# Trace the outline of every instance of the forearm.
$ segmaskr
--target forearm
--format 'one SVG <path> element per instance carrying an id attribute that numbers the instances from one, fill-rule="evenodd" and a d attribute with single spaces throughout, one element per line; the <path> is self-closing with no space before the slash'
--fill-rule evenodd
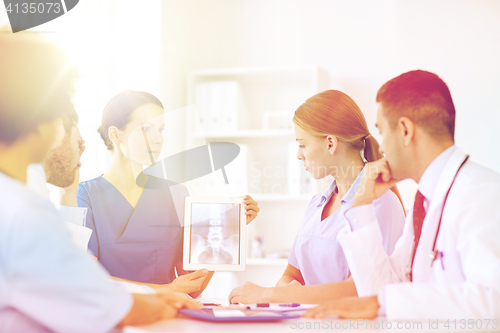
<path id="1" fill-rule="evenodd" d="M 294 280 L 296 280 L 290 275 L 284 274 L 279 280 L 276 285 L 276 287 L 282 287 L 287 285 Z"/>
<path id="2" fill-rule="evenodd" d="M 165 310 L 165 305 L 160 298 L 155 295 L 145 295 L 131 294 L 134 298 L 134 302 L 132 307 L 128 314 L 117 325 L 118 329 L 119 328 L 129 325 L 138 325 L 151 323 L 161 319 Z"/>
<path id="3" fill-rule="evenodd" d="M 382 244 L 383 239 L 379 224 L 375 216 L 373 205 L 352 208 L 346 212 L 345 216 L 349 224 L 349 226 L 353 231 L 339 235 L 338 238 L 344 252 L 348 265 L 357 287 L 357 291 L 360 297 L 372 296 L 377 294 L 381 286 L 388 283 L 395 283 L 405 281 L 405 270 L 408 254 L 412 245 L 413 237 L 409 232 L 413 226 L 412 221 L 405 224 L 405 229 L 392 254 L 388 256 Z M 368 225 L 360 225 L 363 220 L 368 221 Z"/>
<path id="4" fill-rule="evenodd" d="M 269 288 L 269 292 L 266 298 L 265 302 L 274 303 L 290 303 L 292 302 L 304 304 L 317 304 L 336 299 L 339 299 L 344 297 L 357 296 L 356 287 L 351 277 L 347 280 L 338 282 L 300 287 L 277 287 Z"/>
<path id="5" fill-rule="evenodd" d="M 111 280 L 112 279 L 116 281 L 119 281 L 124 282 L 131 283 L 139 285 L 144 285 L 153 288 L 158 285 L 153 284 L 145 283 L 138 282 L 125 279 L 113 276 L 111 276 Z"/>

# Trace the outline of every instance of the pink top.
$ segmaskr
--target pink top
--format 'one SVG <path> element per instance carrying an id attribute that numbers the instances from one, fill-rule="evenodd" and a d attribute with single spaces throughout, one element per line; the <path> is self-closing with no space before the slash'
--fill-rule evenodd
<path id="1" fill-rule="evenodd" d="M 350 275 L 348 264 L 340 244 L 336 237 L 342 229 L 347 228 L 347 224 L 343 213 L 350 208 L 363 173 L 362 169 L 349 190 L 341 200 L 341 207 L 321 222 L 322 212 L 326 204 L 337 188 L 335 179 L 326 191 L 312 198 L 307 208 L 293 246 L 288 260 L 289 264 L 300 270 L 306 285 L 310 285 L 342 281 L 348 279 Z M 382 233 L 384 249 L 391 255 L 397 241 L 402 234 L 405 217 L 402 206 L 397 196 L 392 191 L 388 191 L 373 202 L 376 216 Z"/>

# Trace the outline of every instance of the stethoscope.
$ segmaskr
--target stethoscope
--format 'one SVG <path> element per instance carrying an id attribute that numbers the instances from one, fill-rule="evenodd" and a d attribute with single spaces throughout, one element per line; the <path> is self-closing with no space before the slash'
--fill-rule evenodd
<path id="1" fill-rule="evenodd" d="M 447 199 L 457 177 L 460 170 L 469 158 L 468 154 L 463 161 L 456 172 L 451 184 L 450 185 L 444 199 L 438 224 L 433 244 L 432 252 L 430 253 L 431 265 L 432 268 L 435 260 L 439 257 L 441 261 L 442 267 L 444 270 L 444 266 L 442 261 L 443 253 L 437 250 L 436 247 L 437 240 L 440 230 L 442 219 L 443 214 Z M 411 281 L 412 279 L 413 261 L 408 273 Z"/>

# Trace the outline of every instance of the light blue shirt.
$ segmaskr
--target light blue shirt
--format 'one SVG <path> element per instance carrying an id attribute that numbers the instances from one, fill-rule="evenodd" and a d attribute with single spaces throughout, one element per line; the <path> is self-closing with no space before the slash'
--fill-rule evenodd
<path id="1" fill-rule="evenodd" d="M 300 270 L 306 285 L 310 285 L 342 281 L 348 279 L 350 275 L 348 264 L 340 244 L 337 239 L 338 234 L 346 227 L 344 212 L 350 208 L 363 173 L 361 171 L 348 191 L 341 200 L 341 207 L 321 222 L 321 217 L 324 207 L 334 193 L 337 186 L 335 180 L 331 184 L 326 191 L 313 197 L 308 206 L 288 260 L 289 264 Z M 379 222 L 383 237 L 383 245 L 388 254 L 392 253 L 395 245 L 402 233 L 405 217 L 404 211 L 398 198 L 392 191 L 388 191 L 374 202 L 375 213 Z"/>
<path id="2" fill-rule="evenodd" d="M 88 255 L 74 246 L 62 221 L 54 206 L 47 200 L 34 193 L 24 184 L 0 172 L 0 249 L 0 332 L 40 332 L 46 330 L 61 332 L 106 332 L 113 328 L 129 311 L 133 301 L 131 296 L 122 288 L 109 279 L 107 272 Z"/>

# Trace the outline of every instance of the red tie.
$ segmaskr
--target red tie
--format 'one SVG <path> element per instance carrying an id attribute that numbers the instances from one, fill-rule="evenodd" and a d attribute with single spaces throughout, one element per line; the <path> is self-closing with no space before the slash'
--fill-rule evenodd
<path id="1" fill-rule="evenodd" d="M 416 194 L 414 204 L 413 216 L 414 236 L 414 244 L 412 256 L 411 267 L 410 274 L 409 272 L 410 281 L 412 281 L 413 265 L 414 260 L 416 251 L 418 246 L 421 234 L 422 229 L 422 225 L 426 214 L 424 207 L 424 196 L 418 191 Z"/>

